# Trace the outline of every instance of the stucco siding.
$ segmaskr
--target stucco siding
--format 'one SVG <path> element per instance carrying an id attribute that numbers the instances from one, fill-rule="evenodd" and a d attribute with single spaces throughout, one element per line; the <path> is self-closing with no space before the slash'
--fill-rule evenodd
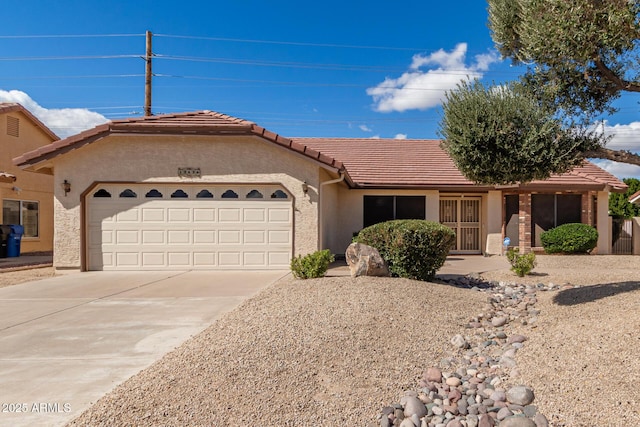
<path id="1" fill-rule="evenodd" d="M 2 184 L 0 191 L 0 208 L 5 200 L 38 202 L 38 237 L 22 238 L 20 253 L 48 251 L 53 250 L 53 177 L 49 175 L 25 171 L 14 165 L 12 159 L 32 150 L 48 144 L 52 142 L 52 137 L 38 126 L 26 115 L 18 110 L 0 115 L 0 171 L 6 172 L 16 176 L 16 182 L 9 184 Z M 18 120 L 18 136 L 7 135 L 7 115 Z M 0 224 L 3 218 L 0 214 Z"/>
<path id="2" fill-rule="evenodd" d="M 80 232 L 80 213 L 81 194 L 91 188 L 95 182 L 153 182 L 180 183 L 276 183 L 282 185 L 293 195 L 294 221 L 294 254 L 304 254 L 315 251 L 318 246 L 318 206 L 319 166 L 304 158 L 256 137 L 216 136 L 111 136 L 69 153 L 54 161 L 56 178 L 55 189 L 55 215 L 57 227 L 56 231 L 54 265 L 58 268 L 81 268 Z M 184 167 L 201 168 L 201 178 L 178 178 L 178 168 Z M 61 184 L 66 178 L 71 184 L 71 192 L 65 196 Z M 303 193 L 301 184 L 306 181 L 309 186 L 309 194 Z"/>

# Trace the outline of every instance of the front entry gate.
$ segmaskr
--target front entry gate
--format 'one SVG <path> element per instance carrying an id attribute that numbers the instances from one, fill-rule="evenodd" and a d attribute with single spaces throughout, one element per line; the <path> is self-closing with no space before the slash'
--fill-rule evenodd
<path id="1" fill-rule="evenodd" d="M 481 254 L 481 198 L 453 197 L 440 199 L 440 210 L 439 217 L 442 224 L 447 226 L 454 230 L 457 236 L 455 246 L 450 253 L 463 254 Z"/>

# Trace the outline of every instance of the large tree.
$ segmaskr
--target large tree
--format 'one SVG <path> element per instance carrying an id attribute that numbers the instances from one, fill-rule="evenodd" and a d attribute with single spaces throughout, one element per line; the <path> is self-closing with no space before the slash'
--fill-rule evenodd
<path id="1" fill-rule="evenodd" d="M 546 178 L 551 174 L 565 172 L 581 162 L 585 158 L 599 158 L 640 165 L 640 156 L 627 151 L 617 151 L 606 148 L 607 138 L 594 132 L 594 117 L 615 112 L 612 102 L 624 92 L 640 92 L 640 37 L 640 0 L 489 0 L 489 25 L 493 39 L 502 55 L 518 64 L 527 66 L 527 70 L 518 83 L 489 89 L 477 83 L 463 83 L 447 96 L 439 133 L 448 140 L 443 145 L 469 179 L 484 183 L 503 184 Z M 486 143 L 491 127 L 495 130 L 492 143 Z M 528 156 L 537 156 L 539 160 L 532 159 L 526 160 Z M 473 134 L 485 136 L 474 140 Z M 496 111 L 506 112 L 501 117 Z"/>

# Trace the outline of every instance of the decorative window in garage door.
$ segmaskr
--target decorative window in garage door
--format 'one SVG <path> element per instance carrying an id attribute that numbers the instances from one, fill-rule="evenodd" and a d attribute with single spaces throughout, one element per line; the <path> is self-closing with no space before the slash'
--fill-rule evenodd
<path id="1" fill-rule="evenodd" d="M 279 185 L 239 185 L 139 184 L 105 184 L 100 185 L 86 200 L 86 240 L 87 266 L 88 270 L 171 270 L 194 269 L 288 269 L 293 247 L 293 209 L 291 196 Z M 112 198 L 106 195 L 123 193 L 127 190 L 145 197 L 124 197 Z M 224 196 L 236 195 L 230 198 Z"/>

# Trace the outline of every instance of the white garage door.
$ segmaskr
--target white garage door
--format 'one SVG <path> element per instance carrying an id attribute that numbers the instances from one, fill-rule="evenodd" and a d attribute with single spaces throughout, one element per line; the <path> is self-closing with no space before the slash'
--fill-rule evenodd
<path id="1" fill-rule="evenodd" d="M 291 258 L 293 234 L 292 203 L 290 195 L 278 186 L 264 185 L 260 186 L 230 185 L 224 186 L 200 185 L 103 184 L 86 196 L 87 216 L 87 257 L 89 270 L 172 270 L 195 269 L 288 269 Z"/>

